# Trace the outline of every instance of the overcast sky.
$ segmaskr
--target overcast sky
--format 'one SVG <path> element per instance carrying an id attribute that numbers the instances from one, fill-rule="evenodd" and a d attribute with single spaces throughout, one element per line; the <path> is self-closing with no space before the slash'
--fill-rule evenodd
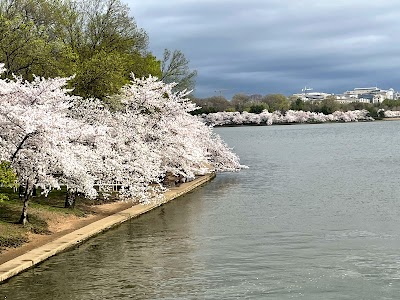
<path id="1" fill-rule="evenodd" d="M 386 89 L 392 88 L 400 91 L 400 0 L 240 0 L 123 0 L 129 7 L 138 25 L 148 33 L 150 41 L 150 50 L 160 59 L 164 48 L 181 50 L 190 61 L 190 67 L 198 71 L 195 95 L 200 98 L 219 94 L 216 90 L 223 90 L 222 94 L 229 99 L 235 93 L 257 94 L 282 93 L 288 95 L 299 92 L 304 86 L 311 87 L 316 91 L 340 93 L 355 87 L 376 86 Z"/>

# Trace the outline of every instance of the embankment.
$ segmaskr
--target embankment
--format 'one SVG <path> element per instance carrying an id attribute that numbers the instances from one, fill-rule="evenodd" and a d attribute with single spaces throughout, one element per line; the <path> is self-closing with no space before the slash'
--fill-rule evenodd
<path id="1" fill-rule="evenodd" d="M 100 233 L 118 225 L 128 220 L 139 216 L 149 211 L 170 201 L 190 192 L 196 188 L 206 183 L 215 177 L 215 173 L 211 173 L 199 177 L 190 182 L 182 184 L 178 187 L 172 188 L 164 194 L 164 199 L 160 202 L 143 205 L 136 205 L 101 219 L 81 228 L 58 238 L 32 250 L 6 262 L 0 265 L 0 283 L 16 275 L 29 268 L 30 268 L 59 253 L 72 248 L 94 236 Z"/>

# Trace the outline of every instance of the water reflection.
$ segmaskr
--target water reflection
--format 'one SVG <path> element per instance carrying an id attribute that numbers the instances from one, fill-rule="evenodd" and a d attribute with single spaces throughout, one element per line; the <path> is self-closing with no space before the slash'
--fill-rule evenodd
<path id="1" fill-rule="evenodd" d="M 398 182 L 400 166 L 397 162 L 400 122 L 380 122 L 382 123 L 332 124 L 301 126 L 248 127 L 218 129 L 229 145 L 233 146 L 249 169 L 239 173 L 219 175 L 213 182 L 182 198 L 95 238 L 76 249 L 53 258 L 41 265 L 12 279 L 0 288 L 0 299 L 5 296 L 9 299 L 268 299 L 397 299 L 400 291 L 400 229 L 398 225 L 400 186 Z"/>
<path id="2" fill-rule="evenodd" d="M 197 251 L 201 246 L 201 240 L 191 239 L 193 231 L 197 231 L 196 225 L 200 220 L 203 208 L 204 188 L 200 188 L 195 192 L 181 198 L 95 238 L 71 251 L 62 254 L 49 260 L 38 266 L 10 280 L 5 284 L 1 286 L 0 295 L 9 299 L 43 299 L 43 294 L 48 299 L 90 299 L 94 297 L 102 299 L 160 299 L 175 299 L 187 295 L 189 289 L 194 295 L 204 293 L 204 289 L 196 280 L 196 272 L 203 272 L 207 267 L 206 262 L 198 259 Z M 222 176 L 213 183 L 213 190 L 217 196 L 228 193 L 231 187 L 240 183 L 234 176 Z M 174 294 L 169 290 L 173 287 Z"/>

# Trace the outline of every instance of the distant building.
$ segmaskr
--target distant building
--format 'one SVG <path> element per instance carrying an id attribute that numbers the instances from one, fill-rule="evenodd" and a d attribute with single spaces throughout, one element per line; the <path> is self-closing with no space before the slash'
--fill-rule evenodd
<path id="1" fill-rule="evenodd" d="M 346 104 L 354 102 L 354 98 L 346 96 L 347 95 L 341 94 L 339 95 L 335 95 L 336 99 L 336 101 L 342 104 Z"/>
<path id="2" fill-rule="evenodd" d="M 353 95 L 350 95 L 347 93 L 343 94 L 339 94 L 335 95 L 337 101 L 342 104 L 345 104 L 357 102 L 366 103 L 370 103 L 370 100 L 368 99 L 362 98 L 358 98 Z"/>
<path id="3" fill-rule="evenodd" d="M 368 94 L 373 93 L 380 91 L 380 89 L 376 87 L 367 87 L 363 88 L 354 88 L 354 90 L 349 92 L 352 92 L 358 95 L 364 94 Z"/>
<path id="4" fill-rule="evenodd" d="M 327 97 L 332 95 L 332 94 L 320 92 L 313 92 L 306 94 L 306 98 L 311 101 L 320 101 L 326 99 Z"/>
<path id="5" fill-rule="evenodd" d="M 302 91 L 304 93 L 298 94 L 293 94 L 294 97 L 297 97 L 298 100 L 299 98 L 304 101 L 321 101 L 332 95 L 332 94 L 321 92 L 309 92 L 313 90 L 314 89 L 305 87 Z"/>
<path id="6" fill-rule="evenodd" d="M 400 93 L 395 91 L 391 88 L 388 90 L 384 90 L 377 87 L 365 87 L 363 88 L 354 88 L 354 90 L 347 91 L 342 94 L 338 94 L 336 95 L 328 93 L 316 92 L 308 92 L 313 89 L 307 88 L 302 89 L 303 93 L 299 94 L 293 94 L 293 96 L 304 101 L 320 101 L 325 99 L 329 96 L 334 96 L 338 102 L 343 104 L 355 102 L 366 103 L 382 103 L 386 98 L 391 100 L 396 99 L 400 99 Z"/>
<path id="7" fill-rule="evenodd" d="M 367 87 L 363 88 L 355 88 L 355 89 L 351 91 L 347 91 L 343 94 L 351 98 L 364 99 L 361 101 L 356 101 L 359 102 L 380 103 L 382 103 L 385 99 L 389 99 L 393 100 L 394 98 L 395 93 L 393 89 L 392 88 L 388 90 L 384 90 L 377 87 Z"/>

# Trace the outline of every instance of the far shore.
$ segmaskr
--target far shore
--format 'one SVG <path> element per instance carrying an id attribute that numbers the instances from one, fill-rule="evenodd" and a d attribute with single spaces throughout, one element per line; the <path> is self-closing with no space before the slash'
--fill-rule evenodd
<path id="1" fill-rule="evenodd" d="M 347 122 L 342 121 L 326 122 L 295 122 L 287 123 L 289 122 L 283 123 L 274 123 L 270 125 L 263 123 L 255 124 L 257 123 L 232 124 L 220 125 L 214 125 L 213 127 L 219 128 L 224 127 L 231 127 L 252 126 L 266 126 L 287 125 L 305 125 L 326 124 L 334 124 L 355 123 L 373 122 L 378 121 L 400 121 L 400 117 L 393 117 L 391 118 L 383 118 L 371 120 L 362 120 Z"/>
<path id="2" fill-rule="evenodd" d="M 388 121 L 396 121 L 400 120 L 400 117 L 392 117 L 390 118 L 384 118 L 381 120 Z"/>
<path id="3" fill-rule="evenodd" d="M 269 124 L 263 123 L 258 123 L 260 124 L 254 123 L 234 124 L 218 125 L 214 125 L 212 126 L 216 128 L 227 127 L 231 127 L 252 126 L 272 126 L 301 125 L 306 125 L 327 124 L 335 124 L 356 123 L 373 122 L 375 121 L 384 120 L 386 119 L 376 119 L 374 120 L 362 120 L 346 122 L 342 121 L 324 122 L 286 122 Z M 400 120 L 400 118 L 397 119 Z M 389 118 L 392 119 L 394 118 Z"/>

